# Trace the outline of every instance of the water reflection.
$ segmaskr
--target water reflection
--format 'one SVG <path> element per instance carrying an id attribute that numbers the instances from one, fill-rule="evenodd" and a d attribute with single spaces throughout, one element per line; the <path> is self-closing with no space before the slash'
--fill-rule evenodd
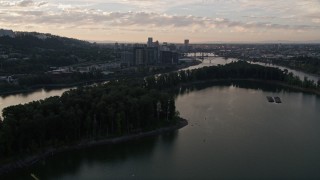
<path id="1" fill-rule="evenodd" d="M 296 76 L 297 76 L 301 79 L 299 80 L 304 80 L 305 76 L 306 77 L 310 80 L 313 80 L 316 84 L 319 79 L 320 81 L 320 76 L 318 75 L 313 74 L 305 73 L 301 71 L 296 70 L 285 67 L 272 64 L 268 63 L 256 62 L 251 62 L 252 64 L 256 64 L 269 67 L 273 67 L 278 68 L 282 70 L 283 70 L 287 69 L 290 74 L 290 72 L 292 73 Z"/>
<path id="2" fill-rule="evenodd" d="M 18 173 L 14 176 L 6 179 L 29 179 L 31 171 L 42 179 L 76 180 L 83 179 L 206 179 L 273 179 L 277 178 L 286 179 L 319 179 L 320 155 L 319 130 L 320 124 L 319 117 L 320 97 L 300 92 L 294 92 L 269 84 L 259 83 L 247 81 L 231 81 L 227 82 L 217 82 L 207 83 L 181 88 L 181 94 L 177 95 L 176 106 L 182 117 L 188 119 L 190 125 L 175 133 L 133 141 L 113 146 L 104 146 L 60 154 L 42 162 L 22 173 Z M 266 95 L 278 96 L 285 100 L 283 104 L 268 103 Z"/>
<path id="3" fill-rule="evenodd" d="M 264 179 L 299 179 L 320 178 L 319 172 L 314 170 L 315 167 L 320 167 L 320 156 L 316 155 L 316 151 L 320 151 L 320 144 L 317 140 L 320 136 L 319 129 L 319 115 L 320 101 L 319 97 L 299 92 L 298 93 L 287 90 L 282 90 L 269 84 L 260 83 L 261 87 L 247 82 L 233 83 L 224 83 L 220 86 L 203 85 L 199 87 L 193 86 L 190 91 L 186 90 L 187 93 L 179 95 L 177 99 L 177 108 L 180 112 L 181 116 L 190 120 L 189 126 L 181 137 L 197 148 L 193 148 L 198 150 L 199 157 L 193 157 L 192 162 L 202 167 L 195 172 L 190 174 L 206 179 Z M 280 96 L 285 100 L 283 104 L 279 105 L 267 102 L 266 95 Z M 185 154 L 192 156 L 192 153 L 186 151 Z M 193 168 L 189 166 L 189 171 Z"/>
<path id="4" fill-rule="evenodd" d="M 99 177 L 106 177 L 115 178 L 119 177 L 119 174 L 113 175 L 107 172 L 116 172 L 118 167 L 122 167 L 133 162 L 138 162 L 142 160 L 159 158 L 161 159 L 166 157 L 158 157 L 157 151 L 161 150 L 162 151 L 171 152 L 174 145 L 173 145 L 178 136 L 178 131 L 173 132 L 169 132 L 159 136 L 144 138 L 119 144 L 111 145 L 99 146 L 86 149 L 77 150 L 60 153 L 38 163 L 32 167 L 14 174 L 4 177 L 10 179 L 24 180 L 29 178 L 31 173 L 35 174 L 41 179 L 70 179 L 71 176 L 74 179 L 79 176 L 85 171 L 88 177 L 91 176 L 95 178 L 96 174 L 91 174 L 90 170 L 100 166 L 104 168 L 99 171 Z M 130 173 L 123 172 L 123 177 L 129 178 L 134 172 Z M 162 147 L 158 147 L 160 143 Z"/>
<path id="5" fill-rule="evenodd" d="M 183 69 L 181 70 L 187 70 L 198 69 L 203 67 L 214 66 L 229 64 L 229 63 L 238 61 L 237 59 L 231 58 L 227 59 L 220 57 L 207 57 L 204 59 L 200 61 L 202 61 L 201 64 L 200 64 Z"/>
<path id="6" fill-rule="evenodd" d="M 190 93 L 190 92 L 202 90 L 211 87 L 215 87 L 218 89 L 222 89 L 226 87 L 232 87 L 248 89 L 259 90 L 266 92 L 279 92 L 283 91 L 290 92 L 301 92 L 292 88 L 279 85 L 275 84 L 272 84 L 260 81 L 256 81 L 238 80 L 222 80 L 220 81 L 209 81 L 204 83 L 185 85 L 187 86 L 182 86 L 175 90 L 175 93 L 181 95 Z"/>
<path id="7" fill-rule="evenodd" d="M 47 98 L 53 96 L 61 96 L 63 93 L 64 92 L 69 90 L 73 88 L 64 88 L 62 89 L 40 89 L 32 92 L 16 94 L 12 95 L 0 96 L 0 115 L 1 117 L 1 113 L 4 108 L 7 107 L 14 105 L 23 104 Z"/>
<path id="8" fill-rule="evenodd" d="M 261 82 L 239 81 L 223 81 L 206 83 L 189 86 L 184 86 L 176 90 L 177 96 L 177 109 L 183 117 L 189 120 L 190 125 L 178 132 L 150 138 L 142 139 L 112 146 L 103 146 L 82 150 L 63 153 L 41 162 L 34 167 L 2 179 L 30 179 L 30 173 L 34 173 L 42 179 L 125 179 L 131 178 L 146 179 L 158 177 L 162 179 L 209 179 L 232 178 L 255 179 L 263 177 L 271 179 L 276 178 L 319 178 L 320 156 L 319 132 L 320 123 L 319 118 L 320 100 L 317 96 L 299 92 L 280 86 Z M 281 105 L 269 104 L 265 97 L 270 94 L 282 97 L 286 102 Z M 40 99 L 44 95 L 50 96 L 52 92 L 41 91 L 26 97 L 30 100 Z M 62 91 L 57 91 L 57 95 L 62 95 Z"/>

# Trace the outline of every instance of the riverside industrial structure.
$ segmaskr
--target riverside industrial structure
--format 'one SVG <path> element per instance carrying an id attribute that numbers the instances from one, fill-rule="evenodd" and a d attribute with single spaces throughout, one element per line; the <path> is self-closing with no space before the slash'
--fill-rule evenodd
<path id="1" fill-rule="evenodd" d="M 178 64 L 179 60 L 179 56 L 180 52 L 187 52 L 191 47 L 189 44 L 189 40 L 185 40 L 184 44 L 180 46 L 173 44 L 169 44 L 165 42 L 161 44 L 157 41 L 153 42 L 153 38 L 149 36 L 147 44 L 120 44 L 116 43 L 114 48 L 118 58 L 120 59 L 121 67 L 143 66 L 150 65 L 173 65 Z"/>

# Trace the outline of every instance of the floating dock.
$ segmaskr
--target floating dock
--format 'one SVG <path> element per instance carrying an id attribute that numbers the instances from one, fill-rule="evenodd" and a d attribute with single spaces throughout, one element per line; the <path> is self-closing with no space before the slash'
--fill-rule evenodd
<path id="1" fill-rule="evenodd" d="M 275 102 L 273 98 L 274 97 L 269 96 L 265 97 L 267 98 L 268 102 L 272 103 Z"/>
<path id="2" fill-rule="evenodd" d="M 281 97 L 274 97 L 275 102 L 279 104 L 280 103 L 282 103 L 281 99 L 279 98 Z"/>
<path id="3" fill-rule="evenodd" d="M 281 101 L 280 97 L 276 97 L 266 96 L 266 97 L 268 101 L 268 102 L 273 103 L 274 103 L 274 102 L 278 104 L 283 102 Z"/>

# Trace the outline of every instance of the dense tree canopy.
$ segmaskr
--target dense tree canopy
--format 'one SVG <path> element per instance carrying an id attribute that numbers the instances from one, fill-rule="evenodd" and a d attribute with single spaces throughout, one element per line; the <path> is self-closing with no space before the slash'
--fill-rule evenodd
<path id="1" fill-rule="evenodd" d="M 91 87 L 80 88 L 66 92 L 60 97 L 52 97 L 45 100 L 37 101 L 24 105 L 20 105 L 9 107 L 3 110 L 3 122 L 0 123 L 0 156 L 7 156 L 35 152 L 40 149 L 47 147 L 57 146 L 78 141 L 84 139 L 118 136 L 155 128 L 166 124 L 173 123 L 175 115 L 176 114 L 173 96 L 156 90 L 148 90 L 140 86 L 134 85 L 129 85 L 118 82 L 112 82 L 107 85 L 102 85 Z"/>
<path id="2" fill-rule="evenodd" d="M 156 77 L 152 76 L 145 78 L 145 86 L 148 88 L 153 88 L 162 89 L 175 86 L 182 83 L 186 83 L 198 81 L 214 80 L 233 79 L 248 79 L 263 80 L 283 82 L 284 83 L 295 86 L 312 89 L 317 89 L 317 83 L 305 77 L 303 81 L 297 76 L 294 76 L 293 73 L 289 73 L 285 70 L 283 71 L 278 68 L 268 67 L 254 64 L 250 64 L 245 61 L 239 61 L 228 64 L 222 66 L 220 65 L 216 66 L 204 67 L 200 69 L 188 70 L 170 73 L 161 75 Z"/>
<path id="3" fill-rule="evenodd" d="M 300 70 L 309 73 L 316 74 L 320 75 L 320 58 L 312 57 L 307 57 L 301 56 L 299 57 L 295 57 L 288 60 L 286 59 L 277 59 L 272 61 L 273 64 L 275 64 L 287 67 L 294 69 Z"/>
<path id="4" fill-rule="evenodd" d="M 284 81 L 286 77 L 285 73 L 281 70 L 277 68 L 267 67 L 256 65 L 250 64 L 244 61 L 238 61 L 240 62 L 235 62 L 222 66 L 214 66 L 206 67 L 199 69 L 174 72 L 168 74 L 164 74 L 157 77 L 150 76 L 145 79 L 145 86 L 149 88 L 155 88 L 159 89 L 176 86 L 181 83 L 206 80 L 221 79 L 254 79 L 267 80 Z"/>

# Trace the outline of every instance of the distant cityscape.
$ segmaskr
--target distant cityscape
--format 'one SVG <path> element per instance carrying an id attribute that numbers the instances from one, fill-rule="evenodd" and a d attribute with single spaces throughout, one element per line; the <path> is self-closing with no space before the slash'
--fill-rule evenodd
<path id="1" fill-rule="evenodd" d="M 134 71 L 138 67 L 175 67 L 181 64 L 192 63 L 200 61 L 209 56 L 217 56 L 227 58 L 234 58 L 249 61 L 258 61 L 283 65 L 297 69 L 305 70 L 310 73 L 319 74 L 318 65 L 309 64 L 310 67 L 306 70 L 305 65 L 306 60 L 310 61 L 310 59 L 317 63 L 320 58 L 320 44 L 225 44 L 199 44 L 193 43 L 188 39 L 182 40 L 181 43 L 173 43 L 154 41 L 153 37 L 146 38 L 146 43 L 113 43 L 105 44 L 91 43 L 84 41 L 85 47 L 97 49 L 89 54 L 81 54 L 85 57 L 81 57 L 72 50 L 63 53 L 61 58 L 73 62 L 69 63 L 63 63 L 56 65 L 48 64 L 45 73 L 56 76 L 61 75 L 66 76 L 75 72 L 84 73 L 99 71 L 106 75 L 121 71 Z M 35 47 L 35 53 L 30 54 L 30 51 L 23 52 L 21 49 L 9 48 L 0 44 L 0 69 L 2 72 L 0 75 L 0 81 L 17 82 L 20 77 L 23 77 L 30 72 L 18 73 L 8 72 L 4 71 L 4 65 L 12 66 L 36 59 L 46 59 L 47 52 L 54 53 L 58 50 Z M 60 37 L 54 35 L 32 32 L 15 32 L 11 30 L 0 29 L 0 37 L 18 38 L 30 36 L 42 41 L 58 38 Z M 32 43 L 26 46 L 32 47 Z M 83 41 L 75 40 L 81 42 Z"/>
<path id="2" fill-rule="evenodd" d="M 192 47 L 189 43 L 188 39 L 185 40 L 183 45 L 170 44 L 164 41 L 161 45 L 158 40 L 154 42 L 152 37 L 149 37 L 146 44 L 121 44 L 115 43 L 114 49 L 115 51 L 117 60 L 121 62 L 121 67 L 143 66 L 146 65 L 162 65 L 160 64 L 171 65 L 178 64 L 179 62 L 180 53 L 187 53 Z"/>

